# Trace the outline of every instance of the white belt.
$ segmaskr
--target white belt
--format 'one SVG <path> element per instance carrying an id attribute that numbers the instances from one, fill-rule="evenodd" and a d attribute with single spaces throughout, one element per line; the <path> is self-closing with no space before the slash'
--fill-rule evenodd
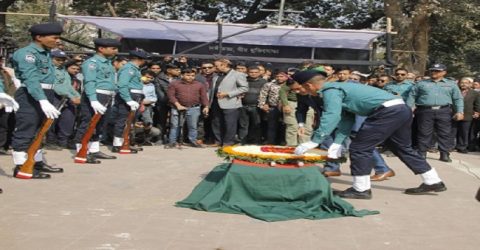
<path id="1" fill-rule="evenodd" d="M 401 99 L 392 99 L 394 100 L 390 100 L 383 103 L 382 106 L 386 107 L 390 107 L 392 106 L 405 104 L 405 102 Z"/>
<path id="2" fill-rule="evenodd" d="M 130 91 L 131 93 L 140 94 L 144 94 L 143 90 L 135 89 L 131 89 Z"/>
<path id="3" fill-rule="evenodd" d="M 53 89 L 54 88 L 54 84 L 42 83 L 41 84 L 42 89 Z"/>
<path id="4" fill-rule="evenodd" d="M 115 96 L 116 92 L 114 91 L 108 90 L 96 89 L 96 93 L 102 94 L 106 95 Z"/>

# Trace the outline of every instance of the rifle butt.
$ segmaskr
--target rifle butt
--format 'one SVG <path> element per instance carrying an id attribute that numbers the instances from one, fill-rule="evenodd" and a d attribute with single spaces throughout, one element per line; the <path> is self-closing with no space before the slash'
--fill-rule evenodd
<path id="1" fill-rule="evenodd" d="M 78 163 L 83 164 L 87 162 L 88 147 L 88 143 L 92 136 L 95 130 L 96 126 L 102 115 L 98 113 L 96 113 L 92 118 L 92 119 L 89 124 L 89 126 L 81 142 L 81 148 L 74 158 L 74 163 Z"/>

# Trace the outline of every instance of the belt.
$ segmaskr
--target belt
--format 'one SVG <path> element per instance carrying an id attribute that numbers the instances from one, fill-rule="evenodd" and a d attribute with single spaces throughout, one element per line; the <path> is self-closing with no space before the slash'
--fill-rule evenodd
<path id="1" fill-rule="evenodd" d="M 54 88 L 54 84 L 46 83 L 40 83 L 42 89 L 44 89 L 49 90 Z M 26 87 L 26 85 L 24 84 L 19 85 L 22 87 Z"/>
<path id="2" fill-rule="evenodd" d="M 198 104 L 194 104 L 196 105 L 193 105 L 189 107 L 186 108 L 189 108 L 199 107 L 202 105 Z"/>
<path id="3" fill-rule="evenodd" d="M 116 92 L 114 91 L 108 90 L 96 89 L 96 93 L 102 94 L 106 95 L 115 96 Z"/>
<path id="4" fill-rule="evenodd" d="M 393 99 L 388 101 L 387 101 L 382 104 L 383 107 L 389 107 L 399 105 L 405 104 L 405 102 L 401 99 Z"/>
<path id="5" fill-rule="evenodd" d="M 440 106 L 418 106 L 417 109 L 424 109 L 437 110 L 445 108 L 448 108 L 452 105 L 444 105 Z"/>
<path id="6" fill-rule="evenodd" d="M 144 94 L 143 90 L 135 89 L 130 89 L 130 93 L 140 94 Z"/>

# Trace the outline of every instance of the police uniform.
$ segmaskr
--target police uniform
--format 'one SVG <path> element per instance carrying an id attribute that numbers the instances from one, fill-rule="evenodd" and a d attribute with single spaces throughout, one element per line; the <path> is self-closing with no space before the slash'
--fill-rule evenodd
<path id="1" fill-rule="evenodd" d="M 143 90 L 143 85 L 141 81 L 141 74 L 139 66 L 142 65 L 137 65 L 133 62 L 128 62 L 118 71 L 118 93 L 115 100 L 115 114 L 113 115 L 115 124 L 114 127 L 114 135 L 112 152 L 120 152 L 120 148 L 123 143 L 123 134 L 125 127 L 125 123 L 129 113 L 133 108 L 128 104 L 139 105 L 144 97 Z M 139 50 L 130 51 L 131 58 L 148 59 L 149 55 L 145 51 Z M 131 148 L 129 153 L 137 153 L 136 149 Z"/>
<path id="2" fill-rule="evenodd" d="M 81 68 L 84 79 L 84 93 L 82 94 L 80 108 L 80 119 L 74 139 L 76 143 L 77 151 L 81 149 L 82 145 L 81 142 L 88 128 L 90 122 L 95 112 L 93 105 L 97 103 L 108 109 L 110 108 L 112 99 L 115 96 L 117 88 L 115 84 L 115 70 L 110 59 L 105 57 L 101 54 L 97 53 L 82 64 Z M 102 132 L 104 118 L 103 120 L 103 116 L 97 124 L 95 131 L 88 145 L 88 153 L 95 158 L 108 159 L 115 159 L 115 156 L 110 156 L 100 152 L 100 147 L 99 136 Z M 119 47 L 120 43 L 113 39 L 95 39 L 94 43 L 98 47 Z M 90 163 L 99 163 L 94 159 L 88 157 L 87 162 Z"/>
<path id="3" fill-rule="evenodd" d="M 409 93 L 411 89 L 414 85 L 412 81 L 408 80 L 405 80 L 401 82 L 391 82 L 386 85 L 383 89 L 384 90 L 395 95 L 401 96 L 403 100 L 406 101 L 409 95 Z"/>
<path id="4" fill-rule="evenodd" d="M 58 119 L 55 121 L 54 130 L 51 130 L 47 136 L 47 141 L 52 142 L 56 141 L 59 146 L 66 148 L 68 140 L 73 133 L 73 131 L 75 120 L 75 106 L 70 102 L 65 104 L 63 108 L 60 111 L 61 113 Z M 55 79 L 54 88 L 55 96 L 54 105 L 57 106 L 62 102 L 63 98 L 73 99 L 80 98 L 80 94 L 73 88 L 71 79 L 70 75 L 63 65 L 55 68 Z M 51 57 L 67 58 L 65 52 L 59 50 L 51 51 Z"/>
<path id="5" fill-rule="evenodd" d="M 453 138 L 451 134 L 452 118 L 454 111 L 457 113 L 463 113 L 464 106 L 463 97 L 457 85 L 454 81 L 444 78 L 438 81 L 428 80 L 419 81 L 416 85 L 412 87 L 407 100 L 407 104 L 411 107 L 416 106 L 415 114 L 418 124 L 417 137 L 418 149 L 422 155 L 426 156 L 426 152 L 431 143 L 434 130 L 436 132 L 439 150 L 441 154 L 441 160 L 447 161 L 451 161 L 449 157 L 449 150 L 453 148 Z M 429 70 L 446 70 L 445 65 L 437 64 Z"/>
<path id="6" fill-rule="evenodd" d="M 19 167 L 27 160 L 27 153 L 26 153 L 45 117 L 45 113 L 47 108 L 54 113 L 58 113 L 51 104 L 54 99 L 53 85 L 55 80 L 55 71 L 49 53 L 48 49 L 33 41 L 27 46 L 17 50 L 13 55 L 12 61 L 16 76 L 22 83 L 20 88 L 16 91 L 15 98 L 20 107 L 15 117 L 16 121 L 16 127 L 12 137 L 13 159 L 16 166 L 14 176 L 19 178 L 20 174 L 25 178 L 49 178 L 49 174 L 44 174 L 38 171 L 47 172 L 63 172 L 62 168 L 52 168 L 43 162 L 43 155 L 40 148 L 34 157 L 36 162 L 33 176 L 19 171 Z M 63 30 L 59 24 L 53 23 L 35 25 L 30 28 L 30 32 L 34 36 L 38 35 L 43 36 L 62 34 Z"/>
<path id="7" fill-rule="evenodd" d="M 383 142 L 416 174 L 421 174 L 424 183 L 420 187 L 406 190 L 406 194 L 421 193 L 432 191 L 445 191 L 445 186 L 435 171 L 411 146 L 410 127 L 412 116 L 410 108 L 404 104 L 403 100 L 383 90 L 374 87 L 348 82 L 342 83 L 325 83 L 319 94 L 323 95 L 324 109 L 320 121 L 320 126 L 313 134 L 312 141 L 299 145 L 296 150 L 296 154 L 303 154 L 309 149 L 317 146 L 322 143 L 336 128 L 334 142 L 329 149 L 329 157 L 332 153 L 338 157 L 341 150 L 341 144 L 350 134 L 355 121 L 355 115 L 366 116 L 367 118 L 350 145 L 351 172 L 354 178 L 353 187 L 338 193 L 341 197 L 347 198 L 370 199 L 371 195 L 370 173 L 375 164 L 372 153 L 376 146 Z"/>

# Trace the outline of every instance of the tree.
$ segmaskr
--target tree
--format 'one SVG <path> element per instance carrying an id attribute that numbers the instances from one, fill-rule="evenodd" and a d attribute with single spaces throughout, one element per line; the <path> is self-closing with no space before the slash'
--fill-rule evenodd
<path id="1" fill-rule="evenodd" d="M 7 12 L 7 9 L 14 4 L 16 0 L 2 0 L 0 3 L 0 12 Z M 0 32 L 2 32 L 3 33 L 6 28 L 6 15 L 0 14 Z"/>

